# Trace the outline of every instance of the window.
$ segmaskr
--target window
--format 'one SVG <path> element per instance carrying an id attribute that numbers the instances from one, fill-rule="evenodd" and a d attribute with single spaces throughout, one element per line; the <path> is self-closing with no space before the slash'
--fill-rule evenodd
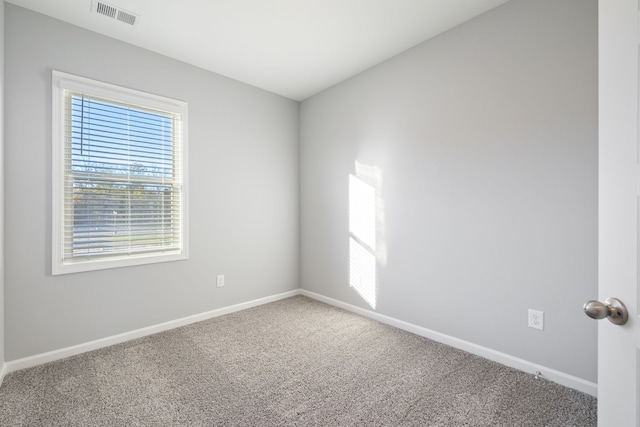
<path id="1" fill-rule="evenodd" d="M 53 117 L 52 274 L 60 274 L 183 259 L 187 258 L 186 188 L 187 103 L 58 72 L 53 70 Z"/>

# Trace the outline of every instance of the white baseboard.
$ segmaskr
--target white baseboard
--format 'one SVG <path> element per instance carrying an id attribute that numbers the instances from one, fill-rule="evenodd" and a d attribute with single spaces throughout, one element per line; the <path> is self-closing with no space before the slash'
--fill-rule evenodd
<path id="1" fill-rule="evenodd" d="M 537 371 L 541 373 L 543 378 L 588 394 L 597 397 L 597 384 L 550 368 L 546 367 L 503 353 L 463 340 L 453 337 L 419 326 L 381 314 L 365 309 L 331 298 L 305 290 L 300 290 L 301 294 L 328 304 L 398 328 L 468 352 L 516 369 L 533 374 Z"/>
<path id="2" fill-rule="evenodd" d="M 6 374 L 12 372 L 72 356 L 142 337 L 198 322 L 302 294 L 306 296 L 328 304 L 433 340 L 468 352 L 516 369 L 533 374 L 537 371 L 542 372 L 542 377 L 567 387 L 592 395 L 597 397 L 597 384 L 589 381 L 500 352 L 419 326 L 309 291 L 299 289 L 242 303 L 155 325 L 57 350 L 7 362 L 0 366 L 0 386 Z"/>
<path id="3" fill-rule="evenodd" d="M 174 320 L 128 332 L 104 338 L 57 350 L 11 361 L 5 363 L 0 373 L 0 384 L 4 374 L 20 370 L 65 358 L 142 337 L 213 318 L 276 301 L 300 294 L 300 289 L 295 290 L 234 305 Z"/>

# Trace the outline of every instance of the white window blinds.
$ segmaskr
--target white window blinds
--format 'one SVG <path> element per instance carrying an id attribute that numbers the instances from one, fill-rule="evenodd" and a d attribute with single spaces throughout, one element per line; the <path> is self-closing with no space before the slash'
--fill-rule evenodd
<path id="1" fill-rule="evenodd" d="M 71 84 L 67 89 L 63 79 L 61 86 L 62 151 L 61 156 L 60 232 L 58 262 L 62 270 L 69 266 L 74 271 L 108 267 L 105 261 L 117 261 L 114 266 L 130 265 L 141 259 L 145 262 L 157 262 L 163 259 L 152 259 L 156 255 L 185 256 L 183 141 L 183 113 L 173 108 L 163 109 L 141 99 L 134 103 L 129 97 L 105 94 L 103 90 L 79 90 Z M 92 263 L 99 266 L 85 268 Z"/>

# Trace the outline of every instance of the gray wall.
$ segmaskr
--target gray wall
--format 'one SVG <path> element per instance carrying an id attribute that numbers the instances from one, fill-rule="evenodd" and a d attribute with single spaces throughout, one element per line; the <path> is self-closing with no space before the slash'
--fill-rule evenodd
<path id="1" fill-rule="evenodd" d="M 347 303 L 370 308 L 349 285 L 348 175 L 355 172 L 354 161 L 382 170 L 379 219 L 385 231 L 378 236 L 387 253 L 378 259 L 377 312 L 591 381 L 596 381 L 596 324 L 581 313 L 583 301 L 597 296 L 597 0 L 514 0 L 301 103 L 301 280 L 303 288 Z M 545 311 L 545 331 L 527 328 L 527 308 Z"/>
<path id="2" fill-rule="evenodd" d="M 6 357 L 8 361 L 263 297 L 298 289 L 298 106 L 296 102 L 8 4 L 6 8 L 6 70 L 6 178 L 5 221 L 6 263 L 5 273 Z M 51 277 L 51 73 L 52 68 L 189 102 L 190 260 Z M 226 287 L 215 288 L 215 274 L 226 274 Z"/>
<path id="3" fill-rule="evenodd" d="M 0 0 L 0 371 L 5 361 L 4 328 L 4 230 L 3 222 L 4 222 L 4 135 L 4 1 Z"/>

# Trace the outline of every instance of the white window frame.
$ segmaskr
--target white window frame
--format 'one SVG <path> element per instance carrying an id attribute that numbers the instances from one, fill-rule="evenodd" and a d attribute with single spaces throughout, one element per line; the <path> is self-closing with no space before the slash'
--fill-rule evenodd
<path id="1" fill-rule="evenodd" d="M 86 78 L 58 71 L 52 69 L 52 220 L 52 274 L 56 275 L 180 260 L 188 259 L 188 160 L 187 103 L 185 102 Z M 181 248 L 171 251 L 109 256 L 103 257 L 64 260 L 64 188 L 65 172 L 64 159 L 65 137 L 64 114 L 65 91 L 72 91 L 136 106 L 142 106 L 181 115 L 180 139 L 182 180 L 180 204 L 181 236 Z"/>

